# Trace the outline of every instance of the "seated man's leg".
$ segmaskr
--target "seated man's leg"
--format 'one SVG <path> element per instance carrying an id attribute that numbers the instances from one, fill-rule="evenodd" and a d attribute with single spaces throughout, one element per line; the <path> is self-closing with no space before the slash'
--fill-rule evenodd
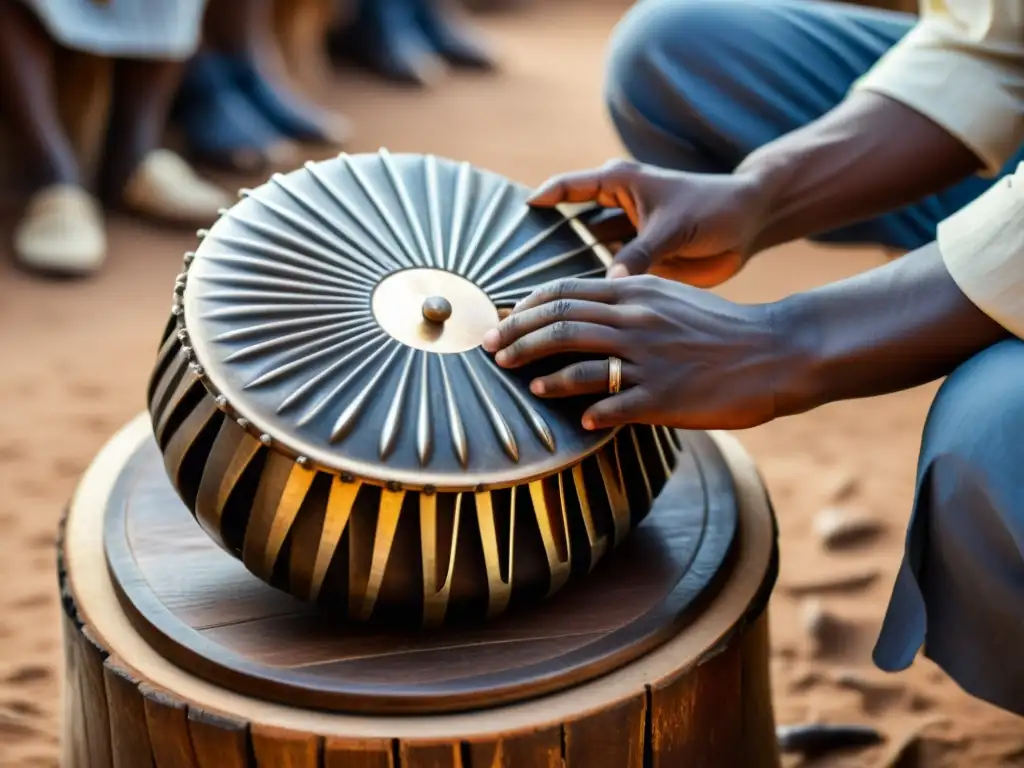
<path id="1" fill-rule="evenodd" d="M 923 643 L 926 655 L 937 663 L 969 693 L 1024 716 L 1024 452 L 1024 340 L 1011 340 L 995 345 L 962 365 L 946 380 L 935 399 L 925 427 L 918 472 L 917 498 L 908 534 L 906 554 L 875 652 L 876 663 L 885 670 L 899 670 L 908 666 Z"/>
<path id="2" fill-rule="evenodd" d="M 911 15 L 814 0 L 640 0 L 617 27 L 611 42 L 605 95 L 611 116 L 628 150 L 640 161 L 683 170 L 717 173 L 729 173 L 753 150 L 822 116 L 844 99 L 853 83 L 911 28 L 916 19 Z M 818 237 L 827 242 L 874 243 L 910 250 L 933 240 L 937 223 L 982 193 L 992 182 L 974 177 L 946 191 L 891 214 Z"/>

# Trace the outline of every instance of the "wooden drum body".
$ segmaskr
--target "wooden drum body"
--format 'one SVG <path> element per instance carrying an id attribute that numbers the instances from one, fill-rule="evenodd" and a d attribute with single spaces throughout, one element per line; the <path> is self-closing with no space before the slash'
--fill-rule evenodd
<path id="1" fill-rule="evenodd" d="M 776 533 L 770 505 L 754 466 L 739 444 L 729 435 L 682 432 L 679 466 L 641 525 L 587 576 L 537 604 L 484 623 L 404 632 L 385 632 L 366 625 L 332 623 L 323 613 L 263 583 L 204 534 L 170 485 L 147 417 L 138 417 L 105 447 L 84 478 L 68 512 L 60 552 L 66 662 L 63 739 L 64 768 L 239 768 L 262 765 L 301 768 L 672 768 L 684 766 L 778 766 L 769 687 L 766 606 L 777 568 Z"/>

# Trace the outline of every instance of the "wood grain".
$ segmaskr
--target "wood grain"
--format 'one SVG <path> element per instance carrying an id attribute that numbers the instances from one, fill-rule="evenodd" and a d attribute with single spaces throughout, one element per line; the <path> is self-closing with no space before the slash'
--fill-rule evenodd
<path id="1" fill-rule="evenodd" d="M 104 666 L 106 701 L 111 732 L 112 762 L 114 768 L 153 768 L 154 762 L 143 698 L 131 671 L 112 657 L 108 657 Z"/>
<path id="2" fill-rule="evenodd" d="M 138 687 L 143 697 L 145 715 L 156 768 L 200 768 L 191 742 L 186 702 L 147 684 L 142 684 Z"/>
<path id="3" fill-rule="evenodd" d="M 250 752 L 248 724 L 241 720 L 217 715 L 191 705 L 188 712 L 189 736 L 200 767 L 215 766 L 219 768 L 247 768 L 250 764 L 249 758 Z"/>
<path id="4" fill-rule="evenodd" d="M 65 650 L 65 668 L 63 702 L 64 710 L 63 723 L 68 737 L 64 740 L 61 764 L 66 768 L 89 768 L 95 765 L 109 765 L 111 761 L 110 727 L 107 712 L 104 667 L 105 654 L 92 636 L 80 628 L 72 616 L 64 613 L 62 617 L 62 632 Z"/>
<path id="5" fill-rule="evenodd" d="M 565 759 L 568 765 L 588 766 L 593 765 L 622 766 L 620 768 L 644 768 L 644 757 L 647 710 L 647 702 L 645 694 L 638 694 L 627 699 L 591 712 L 587 712 L 564 726 Z"/>

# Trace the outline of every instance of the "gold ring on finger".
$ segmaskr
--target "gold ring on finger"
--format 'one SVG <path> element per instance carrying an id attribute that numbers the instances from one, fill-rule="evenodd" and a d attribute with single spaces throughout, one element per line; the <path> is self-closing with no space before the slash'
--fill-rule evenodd
<path id="1" fill-rule="evenodd" d="M 622 383 L 622 360 L 613 356 L 608 359 L 608 389 L 610 394 L 615 394 L 620 392 Z"/>

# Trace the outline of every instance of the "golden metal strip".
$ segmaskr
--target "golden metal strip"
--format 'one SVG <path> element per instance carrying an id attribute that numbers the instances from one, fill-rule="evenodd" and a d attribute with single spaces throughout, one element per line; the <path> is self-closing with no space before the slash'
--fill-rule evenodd
<path id="1" fill-rule="evenodd" d="M 267 458 L 268 465 L 277 464 L 277 468 L 268 466 L 258 486 L 253 505 L 253 509 L 245 535 L 243 547 L 243 561 L 254 574 L 265 581 L 271 581 L 275 563 L 315 476 L 315 471 L 301 467 L 286 457 L 271 453 Z M 279 478 L 283 470 L 288 470 L 287 478 L 281 488 Z M 290 471 L 284 464 L 290 465 Z"/>
<path id="2" fill-rule="evenodd" d="M 162 344 L 158 352 L 151 376 L 151 381 L 148 393 L 148 398 L 151 403 L 159 383 L 163 380 L 165 374 L 172 365 L 174 358 L 181 350 L 181 343 L 173 331 Z"/>
<path id="3" fill-rule="evenodd" d="M 453 531 L 445 576 L 442 584 L 437 584 L 437 563 L 441 554 L 438 550 L 438 537 L 437 494 L 420 494 L 419 500 L 422 562 L 424 590 L 424 626 L 439 626 L 443 622 L 449 601 L 453 578 L 460 525 L 462 493 L 456 494 L 453 521 Z"/>
<path id="4" fill-rule="evenodd" d="M 650 426 L 652 437 L 664 471 L 666 479 L 670 477 L 672 473 L 672 467 L 669 462 L 658 434 L 656 426 Z"/>
<path id="5" fill-rule="evenodd" d="M 616 438 L 598 451 L 596 456 L 603 486 L 612 512 L 615 535 L 614 540 L 616 547 L 630 531 L 630 512 L 628 499 L 618 451 L 618 442 Z"/>
<path id="6" fill-rule="evenodd" d="M 590 547 L 590 569 L 602 558 L 609 548 L 609 540 L 607 536 L 598 536 L 595 524 L 583 473 L 582 464 L 576 464 L 571 471 L 579 505 Z"/>
<path id="7" fill-rule="evenodd" d="M 488 583 L 488 617 L 494 616 L 504 611 L 511 597 L 511 562 L 508 582 L 502 578 L 495 517 L 492 494 L 487 491 L 475 493 L 476 510 L 483 551 L 485 567 Z"/>
<path id="8" fill-rule="evenodd" d="M 630 426 L 628 429 L 639 468 L 646 493 L 648 507 L 653 504 L 654 495 L 652 484 L 645 465 L 644 459 L 639 440 L 635 426 Z M 622 433 L 621 432 L 615 437 L 615 441 L 619 439 Z"/>
<path id="9" fill-rule="evenodd" d="M 149 410 L 153 420 L 157 420 L 163 415 L 169 395 L 178 385 L 188 370 L 188 362 L 180 352 L 178 354 L 158 380 L 149 399 Z"/>
<path id="10" fill-rule="evenodd" d="M 173 484 L 177 486 L 180 469 L 185 457 L 197 438 L 208 423 L 218 412 L 215 404 L 210 398 L 201 401 L 193 411 L 184 419 L 175 432 L 164 451 L 164 459 L 165 467 Z"/>
<path id="11" fill-rule="evenodd" d="M 312 571 L 308 600 L 313 601 L 318 599 L 331 562 L 337 550 L 338 544 L 349 522 L 362 483 L 355 482 L 345 482 L 334 476 L 329 494 L 325 516 Z"/>
<path id="12" fill-rule="evenodd" d="M 223 548 L 225 547 L 222 532 L 223 514 L 230 495 L 261 446 L 260 442 L 244 430 L 233 419 L 225 418 L 212 447 L 201 477 L 195 508 L 197 520 L 206 533 Z"/>
<path id="13" fill-rule="evenodd" d="M 360 620 L 367 620 L 371 617 L 384 579 L 387 563 L 391 553 L 400 517 L 401 510 L 405 495 L 405 490 L 396 491 L 382 490 L 373 544 L 370 570 L 359 614 Z"/>
<path id="14" fill-rule="evenodd" d="M 545 550 L 551 575 L 549 595 L 561 588 L 570 576 L 571 567 L 570 540 L 562 486 L 559 481 L 557 498 L 552 500 L 542 480 L 529 483 L 529 487 L 536 518 Z M 556 528 L 556 522 L 560 522 L 561 531 Z M 553 508 L 557 504 L 557 510 Z"/>
<path id="15" fill-rule="evenodd" d="M 167 436 L 166 432 L 170 419 L 192 388 L 202 385 L 195 373 L 189 367 L 184 373 L 171 395 L 167 400 L 159 414 L 154 430 L 157 441 L 162 444 Z M 204 398 L 211 406 L 216 407 L 213 398 Z"/>

